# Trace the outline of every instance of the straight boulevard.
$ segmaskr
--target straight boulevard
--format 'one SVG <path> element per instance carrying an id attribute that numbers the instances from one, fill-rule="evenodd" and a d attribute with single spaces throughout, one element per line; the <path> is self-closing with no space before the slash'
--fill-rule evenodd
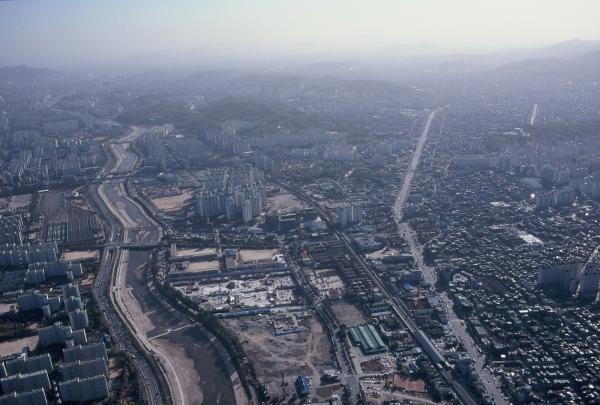
<path id="1" fill-rule="evenodd" d="M 346 249 L 357 263 L 362 267 L 375 286 L 379 288 L 397 317 L 401 319 L 424 352 L 436 366 L 443 379 L 451 386 L 462 402 L 468 405 L 474 405 L 478 402 L 461 383 L 457 381 L 448 369 L 448 365 L 442 355 L 433 343 L 420 329 L 410 316 L 410 312 L 401 301 L 396 298 L 385 283 L 380 279 L 378 274 L 373 270 L 355 250 L 349 238 L 344 232 L 336 229 L 335 225 L 328 212 L 315 201 L 296 188 L 280 183 L 279 184 L 286 190 L 315 208 L 324 221 L 333 229 L 337 237 L 344 245 Z M 437 113 L 447 107 L 443 107 L 432 111 L 429 115 L 422 133 L 418 140 L 413 156 L 395 207 L 395 212 L 402 212 L 408 195 L 414 174 L 419 164 L 420 157 L 428 136 L 432 121 Z"/>
<path id="2" fill-rule="evenodd" d="M 474 361 L 474 367 L 484 386 L 489 400 L 495 404 L 504 405 L 509 404 L 501 390 L 499 379 L 491 373 L 486 365 L 487 361 L 485 356 L 470 335 L 465 324 L 457 315 L 453 309 L 453 303 L 446 292 L 438 292 L 437 296 L 440 303 L 446 310 L 448 321 L 447 326 L 463 345 L 468 354 Z M 408 244 L 417 266 L 423 273 L 424 278 L 431 287 L 435 286 L 437 282 L 437 276 L 435 269 L 425 264 L 423 260 L 423 248 L 418 242 L 416 233 L 409 228 L 407 224 L 403 223 L 400 232 Z"/>
<path id="3" fill-rule="evenodd" d="M 423 257 L 423 248 L 418 242 L 416 234 L 410 228 L 407 222 L 403 222 L 403 215 L 407 199 L 410 193 L 414 175 L 419 165 L 423 148 L 427 140 L 431 124 L 436 114 L 447 107 L 443 107 L 430 113 L 423 131 L 418 141 L 401 189 L 398 194 L 395 204 L 394 211 L 399 232 L 410 248 L 416 265 L 422 272 L 426 281 L 434 292 L 437 281 L 437 275 L 432 267 L 425 265 Z M 485 389 L 487 398 L 494 403 L 503 405 L 508 403 L 501 391 L 499 380 L 489 372 L 485 366 L 486 362 L 485 356 L 476 345 L 466 329 L 466 327 L 453 310 L 453 303 L 445 292 L 438 292 L 437 297 L 447 311 L 449 329 L 463 344 L 469 355 L 475 362 L 475 369 L 481 380 Z M 430 345 L 434 346 L 433 342 L 429 341 Z"/>

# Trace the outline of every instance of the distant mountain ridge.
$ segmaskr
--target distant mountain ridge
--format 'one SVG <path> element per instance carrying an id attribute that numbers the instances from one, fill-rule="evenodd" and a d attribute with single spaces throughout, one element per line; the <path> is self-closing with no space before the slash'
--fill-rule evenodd
<path id="1" fill-rule="evenodd" d="M 194 63 L 185 65 L 185 58 L 181 58 L 181 65 L 174 61 L 170 66 L 154 65 L 140 70 L 120 68 L 115 70 L 131 79 L 143 81 L 152 80 L 156 82 L 177 81 L 191 85 L 196 84 L 235 81 L 250 73 L 277 73 L 287 80 L 294 80 L 291 76 L 310 77 L 314 78 L 333 77 L 349 80 L 376 80 L 393 81 L 397 79 L 416 78 L 438 74 L 459 75 L 496 70 L 533 70 L 552 73 L 557 70 L 575 68 L 579 65 L 585 72 L 584 77 L 596 77 L 594 70 L 600 53 L 600 41 L 592 40 L 572 39 L 539 48 L 506 49 L 493 52 L 453 52 L 449 49 L 429 44 L 395 44 L 352 55 L 334 56 L 305 60 L 298 55 L 273 60 L 258 58 L 248 64 L 239 62 L 234 67 L 226 62 L 220 67 L 216 69 L 217 62 L 206 65 L 197 62 L 203 58 L 196 58 Z M 54 80 L 63 74 L 49 69 L 20 65 L 0 67 L 0 81 L 28 82 Z M 548 64 L 550 60 L 554 61 L 547 66 L 535 66 L 541 63 Z M 193 74 L 198 71 L 203 71 L 198 75 Z"/>
<path id="2" fill-rule="evenodd" d="M 539 58 L 570 58 L 598 52 L 600 52 L 600 41 L 588 40 L 582 40 L 577 38 L 547 46 L 533 51 L 533 56 Z"/>
<path id="3" fill-rule="evenodd" d="M 29 81 L 40 81 L 52 79 L 57 77 L 61 74 L 59 72 L 44 68 L 35 68 L 23 65 L 16 66 L 10 66 L 0 67 L 0 80 L 5 81 L 20 81 L 24 82 Z"/>
<path id="4" fill-rule="evenodd" d="M 516 77 L 520 76 L 525 77 L 533 75 L 540 77 L 553 78 L 557 80 L 596 81 L 600 81 L 600 49 L 590 52 L 575 54 L 569 53 L 573 56 L 560 58 L 556 56 L 552 56 L 518 60 L 495 69 L 495 73 L 501 75 L 508 75 L 512 77 Z M 556 55 L 554 52 L 548 55 Z"/>

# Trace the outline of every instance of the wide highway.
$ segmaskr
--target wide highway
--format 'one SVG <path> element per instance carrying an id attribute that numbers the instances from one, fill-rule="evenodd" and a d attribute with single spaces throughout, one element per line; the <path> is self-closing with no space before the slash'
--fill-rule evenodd
<path id="1" fill-rule="evenodd" d="M 114 223 L 116 236 L 110 239 L 108 246 L 115 246 L 114 269 L 110 282 L 110 297 L 121 318 L 138 344 L 155 361 L 156 369 L 161 375 L 166 396 L 175 404 L 209 403 L 220 400 L 226 403 L 245 403 L 238 386 L 234 393 L 231 379 L 237 375 L 234 370 L 229 371 L 222 363 L 227 361 L 217 352 L 216 344 L 209 341 L 211 337 L 199 326 L 194 324 L 154 294 L 144 275 L 150 256 L 150 251 L 133 251 L 126 248 L 131 245 L 153 247 L 162 240 L 162 228 L 127 191 L 127 177 L 137 169 L 138 157 L 131 151 L 132 143 L 143 133 L 135 127 L 130 134 L 108 144 L 107 148 L 114 157 L 112 166 L 107 170 L 108 178 L 98 186 L 98 195 Z M 212 368 L 202 367 L 206 364 L 213 364 Z"/>
<path id="2" fill-rule="evenodd" d="M 159 225 L 146 215 L 142 207 L 127 194 L 126 186 L 127 176 L 135 169 L 138 159 L 136 155 L 130 151 L 132 142 L 143 133 L 139 129 L 134 127 L 131 133 L 115 142 L 108 144 L 114 156 L 113 165 L 107 172 L 125 176 L 117 179 L 109 178 L 98 186 L 98 194 L 105 207 L 120 226 L 114 226 L 120 230 L 119 236 L 115 242 L 112 238 L 110 242 L 133 243 L 146 242 L 155 243 L 161 239 L 162 233 Z M 131 334 L 146 353 L 159 360 L 158 365 L 168 380 L 169 396 L 173 398 L 173 403 L 182 404 L 186 403 L 182 385 L 178 377 L 178 373 L 175 366 L 167 354 L 155 346 L 150 346 L 147 335 L 144 331 L 139 330 L 133 310 L 135 297 L 126 286 L 126 275 L 128 268 L 129 252 L 121 249 L 115 249 L 114 262 L 114 268 L 110 278 L 110 300 Z M 157 380 L 154 385 L 158 386 Z"/>
<path id="3" fill-rule="evenodd" d="M 121 252 L 119 248 L 114 246 L 114 242 L 122 240 L 125 233 L 113 215 L 112 206 L 106 206 L 104 197 L 107 190 L 118 188 L 118 184 L 107 185 L 103 183 L 99 186 L 94 185 L 90 188 L 91 194 L 105 217 L 111 225 L 111 231 L 107 239 L 111 246 L 104 249 L 99 271 L 94 284 L 92 292 L 105 316 L 111 336 L 116 347 L 129 354 L 131 363 L 139 375 L 140 392 L 144 402 L 153 405 L 160 405 L 170 402 L 166 393 L 161 391 L 161 386 L 157 377 L 157 363 L 151 364 L 152 360 L 148 358 L 149 354 L 140 352 L 141 345 L 135 339 L 130 325 L 127 321 L 121 309 L 115 301 L 113 287 L 116 271 L 120 261 Z M 108 162 L 104 172 L 109 172 L 122 164 L 116 155 L 115 160 Z"/>

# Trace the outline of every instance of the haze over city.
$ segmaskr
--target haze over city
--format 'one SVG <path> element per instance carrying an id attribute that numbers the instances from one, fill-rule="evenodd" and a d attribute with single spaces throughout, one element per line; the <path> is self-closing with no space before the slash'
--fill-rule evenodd
<path id="1" fill-rule="evenodd" d="M 172 405 L 353 405 L 432 404 L 457 405 L 600 404 L 600 2 L 579 0 L 359 0 L 85 1 L 0 0 L 0 405 L 127 404 Z"/>
<path id="2" fill-rule="evenodd" d="M 539 47 L 576 38 L 591 40 L 600 39 L 600 28 L 596 20 L 600 12 L 600 4 L 592 0 L 551 1 L 517 0 L 495 1 L 459 0 L 450 1 L 436 0 L 382 0 L 367 2 L 358 0 L 304 1 L 241 1 L 237 0 L 211 1 L 180 0 L 169 2 L 150 0 L 87 2 L 69 0 L 43 1 L 0 1 L 0 59 L 5 64 L 24 63 L 48 67 L 71 67 L 114 64 L 135 65 L 137 56 L 148 64 L 193 62 L 198 63 L 265 59 L 261 62 L 302 55 L 314 61 L 369 54 L 386 49 L 404 54 L 491 52 L 506 49 Z"/>

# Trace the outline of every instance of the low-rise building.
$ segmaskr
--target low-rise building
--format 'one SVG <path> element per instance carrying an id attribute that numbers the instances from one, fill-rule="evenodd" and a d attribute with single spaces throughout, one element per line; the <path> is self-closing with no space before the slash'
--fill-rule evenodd
<path id="1" fill-rule="evenodd" d="M 387 351 L 387 347 L 381 338 L 375 327 L 370 324 L 365 325 L 360 325 L 354 326 L 349 329 L 349 334 L 351 339 L 354 344 L 358 345 L 365 354 L 373 354 Z"/>

